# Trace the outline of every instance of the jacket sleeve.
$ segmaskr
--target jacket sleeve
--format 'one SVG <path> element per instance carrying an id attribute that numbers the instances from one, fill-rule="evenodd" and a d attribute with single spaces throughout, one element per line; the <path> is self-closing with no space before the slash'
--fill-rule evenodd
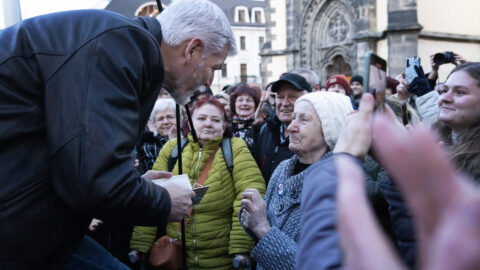
<path id="1" fill-rule="evenodd" d="M 430 92 L 420 97 L 416 97 L 415 101 L 418 113 L 420 117 L 422 122 L 431 125 L 437 122 L 438 118 L 439 111 L 438 102 L 439 96 L 436 91 L 430 91 Z"/>
<path id="2" fill-rule="evenodd" d="M 271 220 L 269 220 L 271 228 L 257 244 L 252 251 L 252 256 L 264 269 L 294 269 L 295 263 L 295 257 L 297 250 L 297 244 L 294 239 L 280 230 L 278 227 L 271 224 Z M 274 171 L 270 180 L 265 197 L 266 206 L 270 205 L 272 198 L 276 194 L 278 185 L 281 178 L 281 174 L 285 172 L 282 168 L 291 161 L 288 159 L 281 162 Z M 298 222 L 296 223 L 299 225 L 302 223 Z"/>
<path id="3" fill-rule="evenodd" d="M 52 181 L 56 194 L 64 200 L 72 210 L 88 217 L 94 216 L 103 219 L 114 218 L 118 221 L 146 225 L 164 224 L 170 212 L 170 197 L 166 190 L 142 178 L 134 169 L 132 153 L 136 140 L 153 104 L 149 99 L 155 96 L 161 83 L 155 76 L 162 78 L 161 58 L 158 45 L 150 34 L 133 27 L 123 27 L 103 33 L 78 50 L 46 83 L 45 98 L 48 105 L 45 109 L 48 146 L 52 162 Z"/>
<path id="4" fill-rule="evenodd" d="M 241 205 L 242 194 L 245 189 L 257 189 L 263 197 L 265 193 L 265 183 L 262 175 L 244 141 L 238 138 L 232 138 L 232 146 L 234 167 L 233 170 L 233 179 L 236 195 L 236 197 L 233 203 L 232 224 L 232 229 L 230 233 L 229 254 L 248 254 L 254 245 L 253 241 L 246 233 L 240 224 L 238 215 Z"/>
<path id="5" fill-rule="evenodd" d="M 342 255 L 339 236 L 336 230 L 336 201 L 337 179 L 336 169 L 334 161 L 335 154 L 314 164 L 307 170 L 302 191 L 302 207 L 301 222 L 302 226 L 296 256 L 296 265 L 295 269 L 340 269 L 342 266 Z"/>
<path id="6" fill-rule="evenodd" d="M 159 236 L 157 235 L 158 227 L 152 226 L 136 226 L 133 228 L 132 237 L 130 243 L 130 249 L 142 252 L 147 253 L 151 247 L 153 243 Z M 168 159 L 176 144 L 177 140 L 175 139 L 166 143 L 161 150 L 153 167 L 153 170 L 160 171 L 168 171 Z"/>
<path id="7" fill-rule="evenodd" d="M 295 257 L 297 250 L 297 243 L 290 237 L 275 226 L 271 228 L 257 244 L 252 252 L 252 257 L 265 269 L 295 269 Z"/>
<path id="8" fill-rule="evenodd" d="M 402 257 L 410 269 L 415 269 L 416 261 L 416 242 L 414 224 L 413 219 L 399 191 L 387 176 L 380 182 L 380 188 L 389 206 L 390 217 L 392 222 L 393 231 L 397 242 L 398 249 Z"/>

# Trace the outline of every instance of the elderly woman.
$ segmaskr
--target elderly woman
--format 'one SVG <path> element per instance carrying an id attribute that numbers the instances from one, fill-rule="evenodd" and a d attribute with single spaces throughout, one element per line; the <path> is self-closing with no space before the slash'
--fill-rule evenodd
<path id="1" fill-rule="evenodd" d="M 272 175 L 264 200 L 259 192 L 253 189 L 244 190 L 242 204 L 242 211 L 240 218 L 242 224 L 259 242 L 250 255 L 258 262 L 258 269 L 294 269 L 295 263 L 295 257 L 300 230 L 300 204 L 305 171 L 310 165 L 330 155 L 334 147 L 341 129 L 348 115 L 353 109 L 349 98 L 342 94 L 330 92 L 313 92 L 300 97 L 295 104 L 292 121 L 287 130 L 290 137 L 289 148 L 294 154 L 291 158 L 280 163 Z"/>
<path id="2" fill-rule="evenodd" d="M 237 88 L 232 94 L 230 99 L 230 103 L 232 119 L 233 136 L 241 138 L 247 143 L 248 148 L 251 150 L 253 149 L 253 124 L 255 120 L 255 112 L 259 104 L 260 100 L 260 95 L 261 90 L 251 87 L 244 85 Z"/>
<path id="3" fill-rule="evenodd" d="M 186 217 L 187 223 L 185 229 L 185 233 L 187 257 L 187 266 L 191 269 L 231 269 L 234 256 L 246 262 L 249 254 L 255 243 L 248 237 L 240 225 L 238 215 L 242 193 L 246 189 L 256 189 L 261 193 L 265 193 L 265 185 L 262 175 L 244 141 L 238 138 L 231 138 L 233 169 L 230 173 L 226 163 L 226 159 L 223 151 L 220 147 L 223 138 L 232 136 L 227 122 L 224 107 L 213 97 L 207 97 L 197 102 L 192 113 L 193 123 L 199 142 L 194 141 L 191 134 L 188 135 L 188 142 L 182 151 L 182 161 L 183 173 L 187 173 L 193 187 L 208 161 L 213 154 L 213 162 L 203 185 L 210 187 L 201 201 L 193 207 L 190 216 Z M 154 241 L 156 236 L 156 228 L 136 227 L 133 234 L 131 245 L 133 249 L 146 253 Z M 153 168 L 154 170 L 167 171 L 169 157 L 177 144 L 176 140 L 172 140 L 163 147 Z M 175 239 L 179 234 L 179 223 L 169 223 L 166 234 Z M 174 175 L 178 175 L 178 163 L 176 163 L 172 171 Z"/>
<path id="4" fill-rule="evenodd" d="M 163 98 L 157 100 L 151 113 L 150 120 L 154 127 L 154 132 L 147 131 L 143 133 L 136 147 L 137 155 L 139 162 L 139 167 L 136 169 L 142 174 L 151 169 L 160 151 L 165 143 L 171 138 L 175 138 L 176 126 L 175 103 L 173 99 L 169 98 Z"/>

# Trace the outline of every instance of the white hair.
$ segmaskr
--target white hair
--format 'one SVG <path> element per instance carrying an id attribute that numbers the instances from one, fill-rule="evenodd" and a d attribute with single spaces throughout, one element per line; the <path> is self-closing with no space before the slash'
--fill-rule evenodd
<path id="1" fill-rule="evenodd" d="M 310 84 L 311 84 L 312 90 L 314 90 L 316 86 L 320 84 L 320 80 L 318 74 L 316 73 L 312 70 L 304 68 L 297 68 L 290 72 L 300 75 L 305 74 L 307 74 L 308 75 Z"/>
<path id="2" fill-rule="evenodd" d="M 162 37 L 164 41 L 171 46 L 176 46 L 187 40 L 197 37 L 201 39 L 205 44 L 206 53 L 211 54 L 223 52 L 226 48 L 228 51 L 228 55 L 232 55 L 236 54 L 236 45 L 229 21 L 224 13 L 218 6 L 211 2 L 206 0 L 176 0 L 161 13 L 157 17 L 161 25 L 162 31 Z"/>
<path id="3" fill-rule="evenodd" d="M 172 111 L 175 115 L 176 110 L 175 105 L 175 101 L 171 98 L 160 98 L 162 99 L 157 99 L 150 115 L 150 119 L 152 123 L 155 123 L 156 121 L 155 117 L 158 111 L 162 111 L 167 109 Z"/>

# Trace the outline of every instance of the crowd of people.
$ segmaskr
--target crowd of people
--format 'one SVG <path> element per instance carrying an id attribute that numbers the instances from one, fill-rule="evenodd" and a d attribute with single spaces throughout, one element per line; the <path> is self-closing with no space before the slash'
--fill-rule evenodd
<path id="1" fill-rule="evenodd" d="M 208 89 L 197 92 L 191 100 L 193 127 L 197 132 L 198 142 L 193 139 L 191 132 L 186 133 L 188 144 L 183 150 L 183 167 L 194 185 L 211 154 L 215 156 L 206 184 L 212 187 L 201 203 L 188 213 L 186 236 L 188 267 L 204 269 L 214 268 L 231 269 L 232 259 L 237 258 L 246 266 L 254 263 L 257 269 L 332 269 L 347 266 L 348 243 L 368 247 L 368 243 L 356 243 L 360 238 L 342 227 L 356 226 L 352 217 L 359 214 L 341 205 L 353 205 L 355 201 L 342 193 L 341 185 L 347 185 L 353 180 L 341 179 L 339 159 L 355 169 L 344 169 L 348 173 L 357 172 L 355 186 L 356 200 L 364 205 L 352 207 L 365 211 L 366 226 L 372 226 L 372 236 L 385 246 L 394 263 L 399 267 L 417 268 L 419 263 L 418 236 L 414 218 L 418 218 L 404 198 L 401 182 L 405 175 L 390 175 L 389 166 L 395 166 L 382 160 L 382 149 L 375 149 L 375 139 L 381 140 L 383 135 L 371 127 L 374 118 L 384 119 L 399 132 L 405 135 L 421 126 L 428 126 L 439 134 L 435 139 L 442 145 L 459 171 L 475 182 L 478 178 L 476 128 L 480 115 L 474 105 L 480 95 L 480 63 L 470 63 L 460 62 L 439 90 L 434 90 L 437 83 L 425 75 L 418 78 L 426 89 L 413 91 L 401 74 L 400 81 L 388 76 L 384 115 L 373 116 L 373 100 L 369 94 L 363 94 L 363 77 L 357 74 L 349 79 L 341 74 L 330 77 L 322 91 L 317 75 L 312 70 L 300 69 L 282 74 L 278 80 L 268 84 L 263 92 L 258 86 L 240 83 L 215 95 Z M 153 133 L 147 128 L 142 137 L 162 136 L 163 140 L 155 145 L 157 157 L 150 160 L 148 169 L 178 173 L 178 168 L 167 168 L 168 160 L 176 144 L 175 129 L 174 101 L 167 96 L 159 97 L 151 114 Z M 158 234 L 158 227 L 135 227 L 128 250 L 138 251 L 141 259 L 132 266 L 143 263 Z M 233 170 L 229 173 L 223 151 L 217 151 L 223 139 L 232 137 Z M 179 237 L 179 223 L 171 223 L 165 232 L 172 237 Z M 149 143 L 142 139 L 137 145 L 137 156 L 140 160 L 144 155 L 140 149 L 148 149 Z M 164 108 L 161 104 L 170 104 L 168 110 Z M 399 252 L 401 260 L 396 257 L 395 252 Z M 171 115 L 169 121 L 162 116 Z M 418 142 L 403 142 L 414 145 Z M 138 170 L 146 171 L 141 165 Z M 367 258 L 354 258 L 361 261 Z"/>
<path id="2" fill-rule="evenodd" d="M 324 86 L 315 72 L 304 67 L 286 72 L 264 87 L 242 83 L 227 86 L 215 95 L 210 88 L 214 71 L 220 69 L 227 55 L 235 54 L 235 42 L 228 20 L 218 7 L 206 0 L 178 0 L 156 18 L 128 19 L 107 11 L 77 11 L 34 18 L 0 32 L 0 82 L 1 106 L 8 109 L 0 111 L 0 158 L 4 174 L 0 196 L 0 269 L 57 269 L 152 269 L 150 253 L 158 238 L 164 236 L 183 242 L 183 269 L 350 269 L 478 269 L 480 261 L 480 151 L 480 63 L 467 61 L 457 53 L 451 62 L 455 67 L 443 82 L 438 77 L 439 64 L 432 55 L 429 74 L 418 68 L 415 80 L 408 82 L 403 73 L 386 78 L 385 104 L 379 104 L 370 93 L 364 91 L 364 78 L 360 75 L 334 74 L 326 80 Z M 175 180 L 156 183 L 151 181 L 181 174 L 187 175 L 191 186 L 180 186 Z M 208 189 L 199 200 L 192 189 Z M 81 26 L 85 31 L 76 34 L 69 31 Z"/>

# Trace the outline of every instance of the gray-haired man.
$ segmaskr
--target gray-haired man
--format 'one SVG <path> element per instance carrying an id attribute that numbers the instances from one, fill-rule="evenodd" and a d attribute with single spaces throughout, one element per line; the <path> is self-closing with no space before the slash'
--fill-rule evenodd
<path id="1" fill-rule="evenodd" d="M 214 70 L 220 69 L 227 55 L 235 52 L 235 42 L 227 19 L 219 7 L 205 0 L 177 0 L 157 18 L 141 18 L 129 19 L 115 13 L 98 10 L 58 13 L 29 19 L 0 32 L 0 139 L 0 160 L 2 175 L 0 179 L 0 269 L 52 269 L 62 267 L 88 269 L 121 269 L 125 267 L 100 247 L 84 236 L 92 217 L 141 225 L 165 225 L 166 221 L 180 220 L 190 206 L 193 193 L 189 188 L 172 185 L 163 188 L 145 180 L 171 176 L 166 172 L 149 172 L 141 178 L 135 171 L 131 154 L 136 141 L 147 120 L 162 84 L 179 103 L 185 103 L 196 87 L 212 83 Z"/>

